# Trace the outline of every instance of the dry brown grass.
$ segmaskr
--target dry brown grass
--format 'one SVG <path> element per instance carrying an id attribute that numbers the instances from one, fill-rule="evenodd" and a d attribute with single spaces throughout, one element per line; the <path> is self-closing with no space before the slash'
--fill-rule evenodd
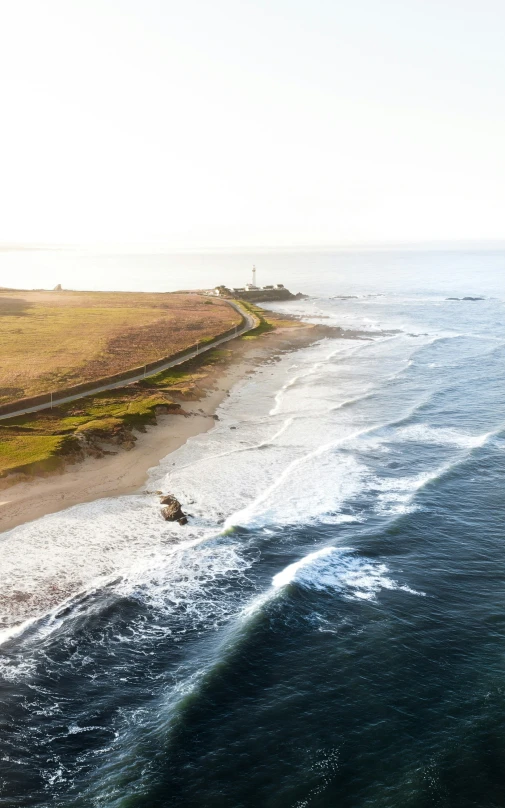
<path id="1" fill-rule="evenodd" d="M 187 348 L 204 338 L 212 337 L 240 322 L 238 314 L 224 301 L 191 294 L 109 293 L 1 291 L 0 296 L 0 403 L 6 402 L 121 372 Z"/>

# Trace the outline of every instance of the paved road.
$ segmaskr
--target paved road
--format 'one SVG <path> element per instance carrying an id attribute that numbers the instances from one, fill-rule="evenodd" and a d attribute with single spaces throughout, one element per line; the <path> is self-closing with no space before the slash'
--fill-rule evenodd
<path id="1" fill-rule="evenodd" d="M 156 369 L 146 374 L 142 373 L 129 379 L 104 385 L 70 396 L 62 398 L 53 397 L 52 406 L 70 402 L 106 391 L 126 386 L 130 384 L 161 372 L 183 363 L 239 336 L 255 328 L 259 323 L 258 319 L 232 301 L 225 301 L 236 310 L 240 315 L 245 317 L 245 324 L 233 334 L 222 338 L 188 352 L 185 356 L 167 362 Z M 38 411 L 51 408 L 51 403 L 50 402 L 0 415 L 0 420 L 3 420 Z"/>

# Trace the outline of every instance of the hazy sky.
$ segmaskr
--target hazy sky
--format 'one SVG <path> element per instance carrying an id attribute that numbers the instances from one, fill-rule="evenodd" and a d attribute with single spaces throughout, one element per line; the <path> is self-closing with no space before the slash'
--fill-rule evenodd
<path id="1" fill-rule="evenodd" d="M 505 2 L 499 0 L 167 0 L 0 0 L 0 243 L 114 243 L 196 248 L 253 245 L 335 245 L 351 242 L 505 238 Z"/>

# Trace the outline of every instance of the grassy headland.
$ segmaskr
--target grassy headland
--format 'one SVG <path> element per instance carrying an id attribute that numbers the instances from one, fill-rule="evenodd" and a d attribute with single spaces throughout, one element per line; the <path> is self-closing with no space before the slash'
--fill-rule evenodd
<path id="1" fill-rule="evenodd" d="M 97 457 L 123 449 L 132 449 L 136 440 L 134 430 L 145 431 L 146 425 L 155 424 L 157 414 L 161 412 L 185 414 L 184 402 L 198 401 L 217 364 L 225 364 L 233 352 L 229 349 L 214 349 L 175 368 L 164 371 L 138 382 L 41 411 L 0 421 L 0 477 L 4 485 L 14 483 L 30 476 L 65 468 L 68 463 L 78 462 L 88 456 Z M 300 326 L 296 320 L 286 319 L 246 302 L 242 305 L 258 317 L 259 325 L 240 340 L 255 339 L 277 327 Z M 186 295 L 199 301 L 193 310 L 195 326 L 203 306 L 205 315 L 210 309 L 228 315 L 229 307 L 221 301 L 212 301 L 212 308 L 196 296 Z M 200 336 L 201 345 L 210 340 L 212 335 Z M 227 321 L 221 320 L 217 331 L 223 331 Z M 214 317 L 213 324 L 220 320 Z"/>
<path id="2" fill-rule="evenodd" d="M 239 323 L 241 318 L 226 302 L 194 294 L 154 293 L 10 291 L 1 290 L 0 295 L 0 404 L 122 372 L 190 347 L 198 341 L 206 341 Z"/>
<path id="3" fill-rule="evenodd" d="M 147 424 L 155 424 L 158 412 L 170 412 L 184 414 L 183 402 L 197 400 L 201 392 L 200 387 L 215 365 L 226 361 L 231 351 L 215 349 L 183 364 L 178 370 L 171 369 L 134 384 L 95 395 L 49 409 L 0 421 L 0 478 L 10 478 L 8 482 L 15 482 L 22 476 L 57 470 L 70 462 L 76 462 L 88 456 L 99 457 L 120 447 L 124 449 L 132 448 L 136 439 L 133 430 L 144 431 Z"/>

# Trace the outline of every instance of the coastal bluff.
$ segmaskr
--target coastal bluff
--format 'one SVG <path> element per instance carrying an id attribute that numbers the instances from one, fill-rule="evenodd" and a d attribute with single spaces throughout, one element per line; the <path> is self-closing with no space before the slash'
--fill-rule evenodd
<path id="1" fill-rule="evenodd" d="M 309 296 L 301 293 L 293 293 L 285 287 L 278 287 L 268 288 L 268 287 L 249 289 L 234 289 L 224 286 L 220 286 L 215 289 L 214 294 L 220 297 L 238 300 L 242 300 L 253 303 L 284 301 L 304 299 Z"/>

